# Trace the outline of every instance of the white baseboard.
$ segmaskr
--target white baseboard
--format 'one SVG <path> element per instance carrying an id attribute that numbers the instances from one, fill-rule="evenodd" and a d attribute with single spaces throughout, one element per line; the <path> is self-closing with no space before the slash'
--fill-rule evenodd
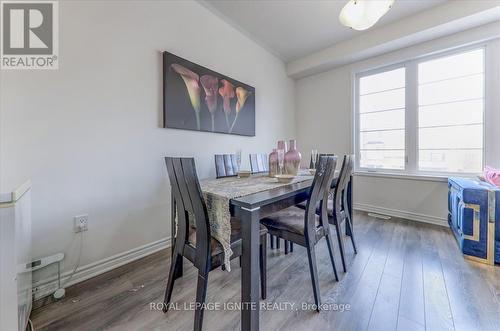
<path id="1" fill-rule="evenodd" d="M 131 262 L 164 249 L 170 247 L 171 243 L 170 236 L 157 241 L 143 245 L 128 251 L 103 259 L 99 261 L 79 267 L 71 279 L 69 279 L 72 272 L 72 270 L 65 272 L 61 275 L 61 283 L 66 287 L 70 286 L 101 274 L 124 265 Z M 57 288 L 57 275 L 49 278 L 43 279 L 33 284 L 33 289 L 34 299 L 36 300 L 52 294 Z"/>
<path id="2" fill-rule="evenodd" d="M 432 224 L 441 226 L 448 227 L 448 223 L 446 218 L 422 214 L 400 210 L 387 208 L 375 206 L 367 204 L 357 203 L 353 203 L 353 209 L 357 210 L 376 213 L 410 220 L 420 222 Z"/>

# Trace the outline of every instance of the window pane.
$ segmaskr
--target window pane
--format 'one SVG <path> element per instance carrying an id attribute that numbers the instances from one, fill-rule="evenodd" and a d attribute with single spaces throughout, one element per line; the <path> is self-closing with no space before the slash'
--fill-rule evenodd
<path id="1" fill-rule="evenodd" d="M 419 168 L 424 171 L 447 172 L 456 172 L 477 173 L 482 170 L 482 150 L 420 150 L 419 155 Z"/>
<path id="2" fill-rule="evenodd" d="M 374 151 L 366 151 L 360 150 L 360 166 L 364 168 L 378 169 L 376 168 L 390 169 L 403 170 L 404 168 L 405 150 L 396 150 Z"/>
<path id="3" fill-rule="evenodd" d="M 484 80 L 483 65 L 483 49 L 424 62 L 419 64 L 418 91 L 419 106 L 418 111 L 418 130 L 419 170 L 446 172 L 462 172 L 477 173 L 482 170 L 483 146 Z"/>
<path id="4" fill-rule="evenodd" d="M 385 110 L 403 108 L 405 107 L 405 88 L 398 88 L 400 89 L 386 91 L 362 96 L 360 98 L 360 113 L 362 113 Z"/>
<path id="5" fill-rule="evenodd" d="M 360 150 L 397 149 L 405 149 L 405 134 L 404 130 L 391 130 L 389 131 L 363 132 L 360 133 Z"/>
<path id="6" fill-rule="evenodd" d="M 483 97 L 483 84 L 484 78 L 483 74 L 478 74 L 478 75 L 456 78 L 423 85 L 419 86 L 419 105 L 434 105 L 432 104 L 451 102 L 472 99 L 478 99 Z"/>
<path id="7" fill-rule="evenodd" d="M 482 148 L 483 127 L 481 123 L 477 125 L 463 126 L 437 127 L 431 128 L 419 128 L 419 145 L 420 149 L 455 149 Z"/>
<path id="8" fill-rule="evenodd" d="M 392 129 L 404 129 L 404 120 L 405 112 L 404 108 L 399 110 L 387 111 L 383 112 L 367 113 L 360 114 L 360 130 L 363 131 L 369 130 Z"/>
<path id="9" fill-rule="evenodd" d="M 420 127 L 425 127 L 445 125 L 456 125 L 472 123 L 482 123 L 483 119 L 483 101 L 482 99 L 476 100 L 428 106 L 421 106 L 419 109 L 419 121 Z"/>
<path id="10" fill-rule="evenodd" d="M 405 169 L 405 67 L 396 69 L 367 76 L 360 78 L 359 113 L 359 134 L 360 166 L 364 168 Z"/>
<path id="11" fill-rule="evenodd" d="M 436 59 L 419 64 L 419 82 L 421 84 L 439 80 L 459 77 L 483 72 L 483 50 L 481 49 Z"/>
<path id="12" fill-rule="evenodd" d="M 381 73 L 363 77 L 360 78 L 360 95 L 388 90 L 392 89 L 401 88 L 405 86 L 405 68 L 399 68 L 394 70 L 383 72 Z"/>

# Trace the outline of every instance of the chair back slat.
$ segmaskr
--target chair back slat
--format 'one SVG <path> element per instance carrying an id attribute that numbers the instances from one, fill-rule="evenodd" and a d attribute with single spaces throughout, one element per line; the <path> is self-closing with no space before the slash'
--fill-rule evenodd
<path id="1" fill-rule="evenodd" d="M 263 153 L 259 153 L 257 154 L 250 154 L 250 161 L 251 169 L 252 173 L 260 173 L 267 172 L 269 171 L 268 158 L 267 154 Z"/>
<path id="2" fill-rule="evenodd" d="M 345 155 L 343 161 L 342 165 L 335 190 L 334 199 L 335 199 L 334 203 L 334 207 L 336 211 L 341 211 L 343 206 L 342 202 L 343 196 L 347 194 L 347 189 L 353 169 L 353 163 L 354 159 L 352 155 Z"/>
<path id="3" fill-rule="evenodd" d="M 216 174 L 217 178 L 226 177 L 226 174 L 224 162 L 224 156 L 222 155 L 215 155 L 215 160 Z"/>
<path id="4" fill-rule="evenodd" d="M 165 160 L 168 174 L 171 186 L 171 193 L 175 202 L 177 219 L 177 238 L 183 238 L 180 240 L 176 241 L 176 244 L 186 240 L 188 236 L 189 218 L 187 214 L 186 209 L 182 195 L 180 191 L 179 184 L 174 167 L 174 159 L 172 158 L 166 157 Z M 179 248 L 183 248 L 181 244 Z M 173 206 L 170 207 L 173 208 Z M 171 221 L 174 222 L 174 220 Z"/>
<path id="5" fill-rule="evenodd" d="M 216 154 L 215 157 L 216 177 L 219 178 L 234 176 L 238 175 L 237 156 L 234 154 Z"/>
<path id="6" fill-rule="evenodd" d="M 230 159 L 231 163 L 230 168 L 232 169 L 232 173 L 235 177 L 238 174 L 239 170 L 237 161 L 237 157 L 236 154 L 230 154 Z"/>
<path id="7" fill-rule="evenodd" d="M 233 176 L 235 175 L 233 166 L 232 159 L 230 154 L 226 154 L 225 156 L 224 154 L 224 164 L 226 175 L 227 176 Z"/>
<path id="8" fill-rule="evenodd" d="M 206 206 L 196 171 L 195 163 L 193 158 L 183 158 L 181 161 L 187 188 L 190 197 L 196 224 L 196 247 L 197 251 L 196 256 L 196 263 L 207 260 L 203 258 L 210 249 L 211 234 L 209 220 Z"/>
<path id="9" fill-rule="evenodd" d="M 194 214 L 193 206 L 192 205 L 191 200 L 186 183 L 184 172 L 182 167 L 181 158 L 173 158 L 173 165 L 180 193 L 180 197 L 182 200 L 185 211 L 189 213 Z"/>
<path id="10" fill-rule="evenodd" d="M 258 173 L 259 171 L 259 169 L 257 159 L 257 154 L 251 154 L 249 155 L 251 168 L 252 173 Z"/>
<path id="11" fill-rule="evenodd" d="M 262 154 L 260 155 L 262 155 L 263 163 L 263 168 L 264 172 L 269 172 L 269 167 L 268 154 L 264 153 Z"/>
<path id="12" fill-rule="evenodd" d="M 263 172 L 265 171 L 263 159 L 263 155 L 261 154 L 257 154 L 257 164 L 259 171 L 259 172 Z"/>
<path id="13" fill-rule="evenodd" d="M 326 219 L 326 204 L 324 209 L 322 201 L 327 201 L 329 188 L 335 174 L 337 156 L 320 156 L 317 164 L 316 171 L 310 191 L 306 206 L 306 214 L 304 227 L 306 236 L 311 240 L 314 240 L 314 236 L 316 232 L 316 207 L 318 203 L 322 203 L 321 214 L 322 212 L 322 220 Z"/>

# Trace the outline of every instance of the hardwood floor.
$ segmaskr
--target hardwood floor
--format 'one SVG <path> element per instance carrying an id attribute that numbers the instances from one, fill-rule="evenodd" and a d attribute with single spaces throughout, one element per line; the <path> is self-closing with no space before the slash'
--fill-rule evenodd
<path id="1" fill-rule="evenodd" d="M 493 267 L 464 260 L 449 229 L 397 219 L 386 221 L 374 219 L 363 213 L 355 213 L 355 230 L 359 253 L 354 257 L 350 242 L 346 242 L 348 273 L 339 272 L 340 281 L 335 283 L 325 240 L 316 246 L 322 304 L 329 304 L 330 309 L 317 314 L 313 308 L 303 309 L 302 305 L 314 304 L 313 295 L 305 249 L 296 246 L 294 252 L 285 256 L 282 250 L 268 250 L 268 299 L 262 302 L 270 309 L 276 304 L 282 304 L 277 309 L 294 304 L 294 309 L 260 311 L 261 330 L 308 330 L 315 329 L 340 330 L 500 330 L 500 266 Z M 176 281 L 172 300 L 178 304 L 179 310 L 171 310 L 166 314 L 150 308 L 150 303 L 162 303 L 170 258 L 169 251 L 165 250 L 68 288 L 66 298 L 33 311 L 32 318 L 36 330 L 192 330 L 195 312 L 182 309 L 195 299 L 196 269 L 185 262 L 185 275 Z M 210 273 L 207 303 L 238 303 L 240 299 L 240 283 L 241 271 L 235 259 L 231 273 L 217 270 Z M 239 330 L 240 311 L 209 310 L 205 313 L 204 330 Z M 342 270 L 338 246 L 335 242 L 337 269 Z M 344 305 L 343 311 L 333 304 Z"/>

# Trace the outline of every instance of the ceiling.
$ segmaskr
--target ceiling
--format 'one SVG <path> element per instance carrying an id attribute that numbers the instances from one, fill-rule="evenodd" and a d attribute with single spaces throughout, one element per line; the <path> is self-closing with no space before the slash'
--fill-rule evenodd
<path id="1" fill-rule="evenodd" d="M 341 41 L 360 35 L 364 31 L 357 31 L 344 27 L 339 23 L 338 16 L 342 8 L 348 0 L 237 0 L 230 1 L 226 0 L 203 0 L 199 1 L 224 20 L 282 59 L 286 62 L 291 61 L 325 48 Z M 446 2 L 446 0 L 396 0 L 391 10 L 377 23 L 375 27 L 382 26 Z"/>

